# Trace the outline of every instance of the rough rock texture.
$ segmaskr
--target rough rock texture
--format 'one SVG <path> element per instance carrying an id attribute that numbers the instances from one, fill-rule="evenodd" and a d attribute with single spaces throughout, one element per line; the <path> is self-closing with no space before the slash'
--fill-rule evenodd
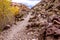
<path id="1" fill-rule="evenodd" d="M 12 2 L 12 6 L 18 6 L 19 7 L 19 11 L 17 15 L 15 16 L 17 21 L 20 21 L 24 19 L 20 19 L 27 15 L 30 10 L 26 5 L 20 3 L 16 3 Z"/>
<path id="2" fill-rule="evenodd" d="M 38 39 L 39 40 L 54 40 L 54 39 L 56 40 L 60 40 L 59 36 L 60 38 L 60 31 L 59 33 L 60 29 L 60 0 L 43 0 L 31 9 L 32 14 L 30 15 L 33 15 L 33 18 L 29 18 L 31 19 L 28 21 L 32 23 L 26 27 L 28 28 L 26 29 L 31 28 L 29 29 L 34 28 L 32 29 L 36 28 L 40 28 L 42 30 L 39 30 L 39 34 L 40 32 L 39 36 L 40 35 Z M 57 35 L 57 39 L 56 37 Z M 38 24 L 37 25 L 37 23 L 38 23 Z"/>
<path id="3" fill-rule="evenodd" d="M 18 12 L 24 14 L 25 16 L 21 18 L 25 18 L 24 20 L 22 19 L 23 21 L 21 22 L 21 24 L 18 24 L 17 26 L 12 28 L 12 31 L 9 33 L 9 31 L 7 30 L 10 35 L 6 35 L 9 36 L 9 37 L 6 38 L 3 38 L 3 40 L 6 39 L 8 40 L 9 39 L 10 40 L 10 37 L 12 40 L 60 40 L 60 32 L 59 31 L 60 31 L 60 0 L 43 0 L 35 6 L 29 12 L 28 10 L 22 9 L 22 11 L 21 12 Z M 21 33 L 21 30 L 25 29 L 24 27 L 26 27 L 26 30 L 24 30 L 25 32 L 22 31 Z M 21 14 L 19 16 L 17 16 L 17 18 L 20 18 L 21 16 L 20 16 Z M 22 39 L 20 39 L 20 37 L 17 36 L 21 36 Z M 25 17 L 26 15 L 28 15 L 26 18 Z M 4 34 L 4 37 L 7 36 Z M 28 26 L 26 22 L 28 22 Z M 27 18 L 30 20 L 27 20 Z M 30 16 L 28 14 L 30 14 Z M 13 29 L 15 30 L 13 31 Z M 12 35 L 11 37 L 10 35 Z M 25 14 L 26 11 L 26 14 Z M 27 13 L 29 13 L 27 14 Z M 26 26 L 25 25 L 26 24 Z M 20 25 L 18 26 L 18 25 Z M 21 28 L 21 27 L 23 27 Z M 18 33 L 16 34 L 16 33 Z M 7 39 L 7 38 L 9 38 Z M 31 14 L 30 13 L 31 13 Z M 32 16 L 32 17 L 31 17 Z M 19 20 L 19 19 L 18 19 Z M 22 25 L 22 26 L 21 25 Z M 21 27 L 20 27 L 21 26 Z M 20 32 L 19 32 L 20 31 Z M 15 32 L 15 33 L 14 33 Z M 25 34 L 24 33 L 25 33 Z M 21 35 L 22 34 L 22 35 Z M 24 35 L 23 34 L 24 34 Z M 1 38 L 1 37 L 0 37 Z M 16 37 L 16 38 L 15 37 Z"/>

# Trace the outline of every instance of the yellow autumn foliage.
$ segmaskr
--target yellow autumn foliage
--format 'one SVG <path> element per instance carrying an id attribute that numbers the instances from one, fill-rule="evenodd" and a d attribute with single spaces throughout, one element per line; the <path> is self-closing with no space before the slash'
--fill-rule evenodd
<path id="1" fill-rule="evenodd" d="M 11 12 L 12 12 L 14 16 L 18 14 L 19 10 L 19 7 L 17 6 L 12 6 L 9 8 Z"/>
<path id="2" fill-rule="evenodd" d="M 13 15 L 13 11 L 12 13 L 9 9 L 11 6 L 10 7 L 11 1 L 11 0 L 0 0 L 0 30 L 4 28 L 7 24 L 13 24 L 15 21 L 14 22 L 15 18 Z"/>
<path id="3" fill-rule="evenodd" d="M 17 6 L 11 6 L 11 0 L 0 0 L 0 30 L 2 30 L 6 25 L 10 24 L 10 25 L 14 23 L 15 23 L 15 15 L 17 15 L 19 11 L 19 7 Z"/>

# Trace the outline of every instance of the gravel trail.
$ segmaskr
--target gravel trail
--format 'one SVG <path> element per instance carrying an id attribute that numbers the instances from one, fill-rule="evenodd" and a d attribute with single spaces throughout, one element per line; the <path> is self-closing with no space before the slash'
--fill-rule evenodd
<path id="1" fill-rule="evenodd" d="M 4 36 L 0 36 L 1 37 L 0 40 L 25 40 L 24 37 L 26 38 L 26 36 L 24 32 L 24 31 L 26 28 L 26 26 L 30 23 L 28 21 L 31 17 L 31 13 L 29 13 L 25 19 L 24 17 L 24 20 L 20 22 L 17 22 L 17 25 L 13 25 L 13 27 L 12 27 L 8 30 L 5 31 L 0 34 Z"/>

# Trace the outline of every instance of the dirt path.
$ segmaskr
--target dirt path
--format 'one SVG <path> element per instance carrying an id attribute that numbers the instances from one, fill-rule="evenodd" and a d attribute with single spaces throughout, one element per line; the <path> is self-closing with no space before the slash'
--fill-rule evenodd
<path id="1" fill-rule="evenodd" d="M 25 40 L 23 38 L 24 36 L 25 38 L 24 32 L 23 32 L 28 24 L 29 24 L 28 20 L 30 19 L 31 15 L 31 14 L 30 12 L 26 18 L 24 18 L 24 21 L 18 22 L 17 25 L 13 25 L 13 27 L 12 27 L 8 30 L 7 31 L 2 33 L 3 37 L 4 35 L 3 40 Z M 0 40 L 2 40 L 1 38 Z M 18 38 L 18 36 L 19 36 L 19 37 Z M 21 39 L 21 38 L 22 38 L 22 39 Z"/>

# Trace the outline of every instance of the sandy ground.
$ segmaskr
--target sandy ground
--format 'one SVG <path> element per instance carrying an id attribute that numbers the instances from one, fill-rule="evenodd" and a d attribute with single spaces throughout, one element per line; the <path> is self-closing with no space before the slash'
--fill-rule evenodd
<path id="1" fill-rule="evenodd" d="M 0 40 L 29 40 L 31 39 L 27 39 L 27 35 L 25 33 L 26 26 L 29 24 L 28 20 L 32 17 L 30 12 L 25 19 L 24 17 L 24 20 L 20 22 L 17 22 L 17 25 L 13 25 L 13 27 L 9 28 L 11 29 L 6 30 L 1 33 Z"/>

